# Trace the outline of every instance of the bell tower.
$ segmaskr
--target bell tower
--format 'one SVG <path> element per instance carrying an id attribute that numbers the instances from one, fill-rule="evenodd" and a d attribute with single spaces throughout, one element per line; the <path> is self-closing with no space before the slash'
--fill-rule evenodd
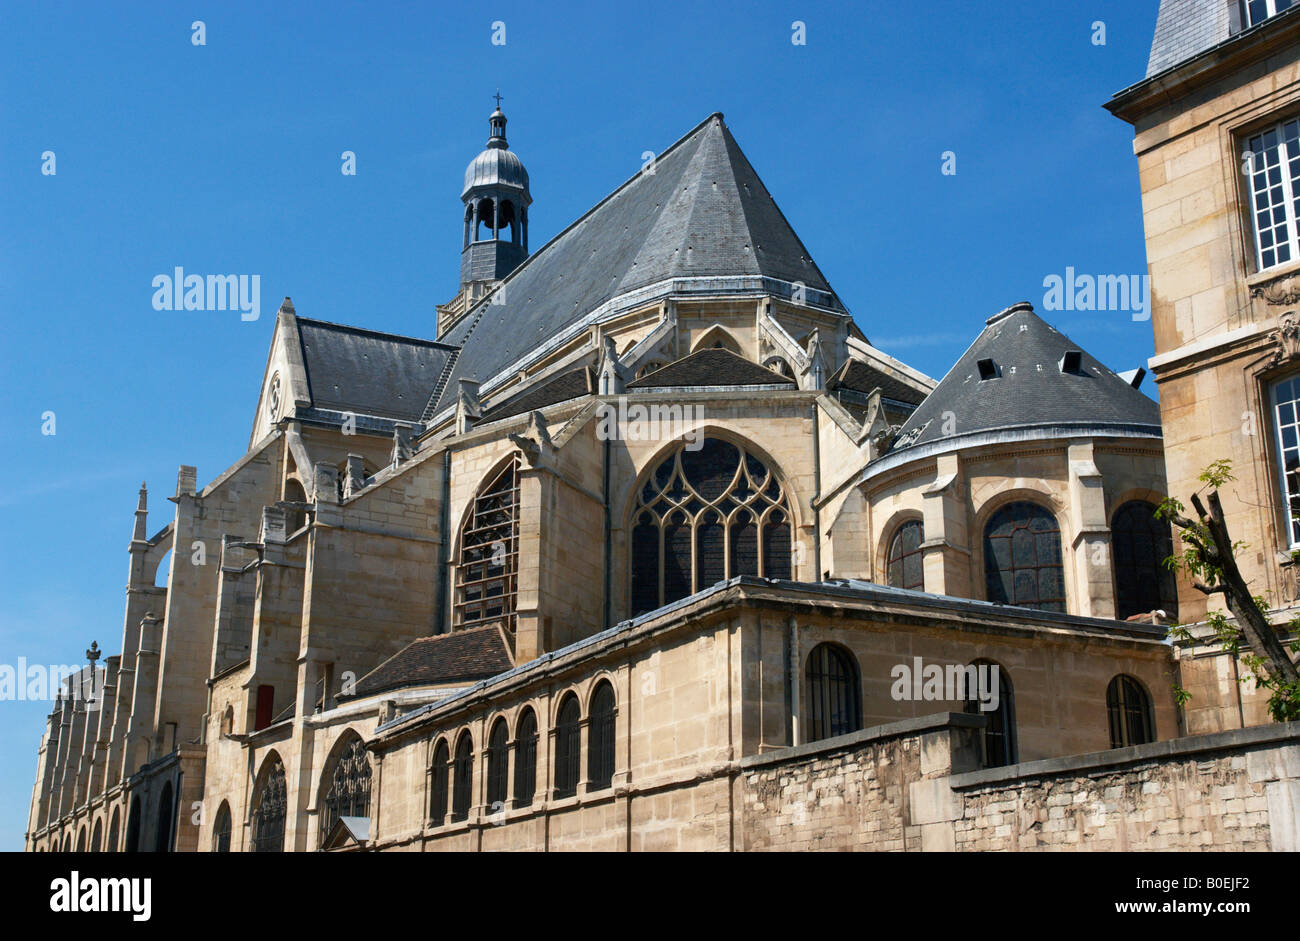
<path id="1" fill-rule="evenodd" d="M 500 108 L 501 97 L 498 92 L 496 108 L 489 118 L 489 135 L 485 149 L 467 165 L 461 197 L 464 206 L 460 289 L 453 301 L 438 307 L 438 332 L 440 336 L 448 326 L 524 261 L 528 255 L 528 216 L 531 200 L 528 175 L 520 158 L 508 148 L 506 136 L 506 117 Z"/>
<path id="2" fill-rule="evenodd" d="M 489 118 L 490 134 L 485 148 L 467 167 L 461 199 L 465 205 L 461 278 L 462 288 L 472 281 L 499 280 L 505 277 L 527 257 L 528 207 L 531 201 L 527 172 L 518 156 L 509 150 L 506 138 L 506 115 L 500 110 L 499 105 Z"/>

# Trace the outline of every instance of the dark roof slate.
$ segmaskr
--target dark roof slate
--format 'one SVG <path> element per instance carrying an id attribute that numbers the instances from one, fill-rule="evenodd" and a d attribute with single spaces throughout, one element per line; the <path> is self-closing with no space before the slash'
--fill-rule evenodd
<path id="1" fill-rule="evenodd" d="M 883 397 L 911 405 L 919 405 L 926 397 L 927 393 L 865 362 L 855 359 L 849 359 L 826 385 L 830 391 L 842 388 L 869 395 L 879 388 Z"/>
<path id="2" fill-rule="evenodd" d="M 493 625 L 417 639 L 357 681 L 352 699 L 402 687 L 479 681 L 512 669 L 513 663 L 501 631 Z"/>
<path id="3" fill-rule="evenodd" d="M 656 158 L 653 173 L 640 172 L 531 256 L 504 281 L 502 295 L 478 305 L 442 336 L 445 343 L 461 347 L 432 412 L 452 404 L 460 377 L 486 382 L 516 360 L 568 328 L 617 295 L 673 278 L 758 275 L 805 284 L 808 288 L 832 294 L 830 286 L 756 174 L 721 118 L 715 113 Z"/>
<path id="4" fill-rule="evenodd" d="M 1121 426 L 1157 437 L 1161 434 L 1159 405 L 1130 385 L 1036 315 L 1030 304 L 1019 304 L 990 319 L 973 344 L 905 423 L 897 437 L 894 452 L 944 438 L 944 414 L 951 411 L 956 436 L 1006 429 L 1057 425 L 1072 426 Z M 1080 351 L 1080 369 L 1074 373 L 1063 372 L 1059 364 L 1067 351 Z M 991 359 L 998 377 L 981 381 L 979 362 Z"/>
<path id="5" fill-rule="evenodd" d="M 1300 16 L 1300 7 L 1293 6 L 1248 28 L 1236 0 L 1161 0 L 1145 77 L 1150 78 L 1177 66 L 1243 33 L 1267 30 L 1285 17 Z"/>
<path id="6" fill-rule="evenodd" d="M 580 367 L 538 384 L 504 400 L 488 409 L 482 416 L 482 421 L 492 421 L 540 409 L 596 392 L 597 388 L 594 369 L 590 367 Z"/>
<path id="7" fill-rule="evenodd" d="M 434 341 L 416 339 L 298 317 L 297 324 L 313 407 L 414 422 L 420 421 L 424 406 L 451 356 L 454 347 Z"/>
<path id="8" fill-rule="evenodd" d="M 628 390 L 651 388 L 709 386 L 759 386 L 780 384 L 795 388 L 794 381 L 725 349 L 713 348 L 698 351 L 628 384 Z"/>

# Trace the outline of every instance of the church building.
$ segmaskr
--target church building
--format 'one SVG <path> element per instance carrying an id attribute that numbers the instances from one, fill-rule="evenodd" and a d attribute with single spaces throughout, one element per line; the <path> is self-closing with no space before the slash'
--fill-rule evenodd
<path id="1" fill-rule="evenodd" d="M 1194 432 L 1176 408 L 1227 392 L 1161 385 L 1161 406 L 1141 391 L 1142 371 L 1118 375 L 1020 301 L 998 311 L 955 310 L 972 343 L 938 382 L 870 344 L 718 114 L 712 114 L 543 246 L 530 250 L 531 188 L 498 102 L 485 148 L 465 169 L 459 286 L 421 339 L 331 323 L 281 304 L 243 458 L 207 478 L 182 464 L 165 518 L 150 527 L 150 492 L 138 491 L 120 652 L 76 675 L 52 710 L 41 741 L 26 844 L 31 851 L 268 851 L 1297 848 L 1291 795 L 1299 796 L 1293 731 L 1175 695 L 1196 655 L 1165 640 L 1196 601 L 1163 565 L 1174 540 L 1153 511 L 1169 492 L 1165 456 Z M 1199 343 L 1200 300 L 1185 310 L 1156 280 L 1157 377 L 1165 383 L 1163 350 Z M 1201 153 L 1162 127 L 1138 137 L 1176 150 L 1142 178 Z M 1162 121 L 1180 123 L 1163 85 L 1148 94 Z"/>

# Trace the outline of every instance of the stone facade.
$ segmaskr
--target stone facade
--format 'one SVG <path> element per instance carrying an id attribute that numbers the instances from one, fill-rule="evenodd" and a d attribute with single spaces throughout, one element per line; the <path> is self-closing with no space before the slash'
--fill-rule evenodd
<path id="1" fill-rule="evenodd" d="M 1300 592 L 1291 552 L 1300 545 L 1300 536 L 1290 535 L 1273 389 L 1300 369 L 1294 324 L 1300 256 L 1282 262 L 1264 256 L 1253 219 L 1250 144 L 1252 137 L 1300 114 L 1300 20 L 1289 14 L 1246 31 L 1221 19 L 1223 3 L 1178 8 L 1162 3 L 1162 34 L 1205 37 L 1214 29 L 1215 42 L 1173 43 L 1159 38 L 1161 70 L 1115 96 L 1106 107 L 1134 127 L 1149 269 L 1155 354 L 1149 363 L 1159 387 L 1169 493 L 1185 501 L 1204 486 L 1197 476 L 1215 460 L 1231 459 L 1236 480 L 1220 491 L 1231 538 L 1246 544 L 1237 561 L 1252 589 L 1266 599 L 1279 625 L 1293 618 Z M 1262 702 L 1254 684 L 1235 682 L 1242 669 L 1224 657 L 1203 629 L 1183 665 L 1189 691 L 1188 728 L 1194 732 L 1243 727 L 1262 720 Z M 1222 596 L 1208 598 L 1181 579 L 1178 603 L 1181 621 L 1193 624 L 1224 607 Z"/>
<path id="2" fill-rule="evenodd" d="M 143 487 L 135 517 L 121 654 L 106 658 L 100 709 L 67 691 L 52 710 L 41 742 L 27 848 L 114 850 L 666 850 L 792 848 L 957 849 L 967 837 L 953 825 L 965 775 L 986 765 L 1019 768 L 1132 743 L 1175 743 L 1189 731 L 1173 687 L 1197 682 L 1198 661 L 1168 645 L 1153 603 L 1120 620 L 1139 600 L 1124 565 L 1155 573 L 1160 545 L 1147 541 L 1146 558 L 1117 561 L 1120 507 L 1153 506 L 1166 492 L 1155 404 L 1018 303 L 986 320 L 979 355 L 936 383 L 868 344 L 715 114 L 658 157 L 656 173 L 635 177 L 502 280 L 441 309 L 434 341 L 312 321 L 281 305 L 245 456 L 200 489 L 195 467 L 181 466 L 170 521 L 150 539 Z M 995 669 L 994 705 L 950 682 Z M 1257 820 L 1217 838 L 1270 844 Z M 155 574 L 168 549 L 172 560 L 160 587 Z"/>

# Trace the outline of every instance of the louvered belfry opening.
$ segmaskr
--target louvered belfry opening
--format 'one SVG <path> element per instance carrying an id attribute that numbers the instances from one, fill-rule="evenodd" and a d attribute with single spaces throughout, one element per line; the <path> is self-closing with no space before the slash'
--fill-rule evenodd
<path id="1" fill-rule="evenodd" d="M 460 562 L 456 570 L 456 594 L 453 614 L 455 628 L 461 629 L 499 623 L 513 640 L 516 625 L 519 513 L 519 460 L 516 454 L 477 496 L 461 531 Z"/>
<path id="2" fill-rule="evenodd" d="M 640 615 L 740 574 L 790 579 L 792 570 L 792 535 L 790 505 L 780 480 L 764 462 L 738 445 L 718 438 L 706 438 L 699 450 L 689 450 L 684 441 L 659 464 L 642 487 L 632 516 L 631 587 L 633 613 Z"/>

